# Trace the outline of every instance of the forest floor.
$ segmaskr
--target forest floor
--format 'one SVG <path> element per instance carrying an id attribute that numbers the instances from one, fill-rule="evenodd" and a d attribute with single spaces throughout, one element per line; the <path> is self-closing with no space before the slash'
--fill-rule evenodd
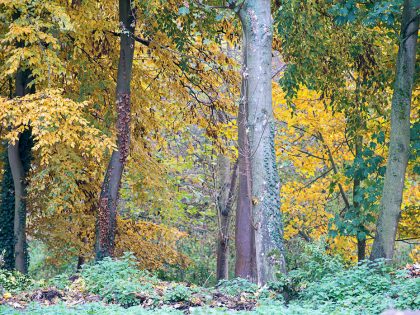
<path id="1" fill-rule="evenodd" d="M 93 278 L 99 276 L 90 274 L 73 276 L 54 286 L 49 285 L 15 293 L 4 292 L 0 299 L 0 315 L 15 315 L 20 314 L 41 315 L 54 314 L 61 315 L 76 314 L 80 315 L 125 314 L 139 315 L 147 314 L 301 314 L 379 314 L 390 308 L 420 310 L 420 265 L 413 264 L 399 271 L 404 273 L 404 280 L 391 280 L 395 272 L 380 275 L 376 271 L 372 273 L 367 269 L 354 269 L 313 284 L 306 284 L 306 288 L 290 300 L 284 299 L 289 293 L 278 286 L 260 288 L 242 279 L 237 279 L 221 282 L 218 286 L 210 288 L 199 287 L 191 284 L 162 281 L 154 277 L 141 276 L 134 281 L 129 277 L 127 282 L 116 277 L 105 286 L 101 285 L 101 278 L 95 278 L 97 282 L 89 282 L 89 277 Z M 95 284 L 100 292 L 95 295 Z"/>
<path id="2" fill-rule="evenodd" d="M 225 294 L 216 289 L 200 288 L 186 284 L 170 282 L 161 282 L 154 288 L 154 292 L 133 292 L 134 299 L 137 300 L 135 304 L 145 309 L 159 309 L 163 307 L 182 311 L 187 314 L 194 308 L 206 306 L 212 308 L 221 308 L 226 310 L 243 311 L 249 311 L 254 310 L 257 303 L 257 295 L 251 293 L 243 292 L 235 296 Z M 45 306 L 49 306 L 63 303 L 70 308 L 89 303 L 104 302 L 100 295 L 89 293 L 83 290 L 78 290 L 77 280 L 75 280 L 76 286 L 68 289 L 61 290 L 54 287 L 43 288 L 21 293 L 11 296 L 4 296 L 0 300 L 0 305 L 6 305 L 12 307 L 17 310 L 25 310 L 32 304 L 36 303 Z M 175 293 L 172 299 L 166 297 L 164 293 L 176 287 L 186 288 L 188 293 Z M 104 303 L 104 305 L 111 305 L 112 303 Z"/>

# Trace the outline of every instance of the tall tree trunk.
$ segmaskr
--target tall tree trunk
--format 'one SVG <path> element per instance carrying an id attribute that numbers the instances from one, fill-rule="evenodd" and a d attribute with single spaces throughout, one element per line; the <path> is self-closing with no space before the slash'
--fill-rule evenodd
<path id="1" fill-rule="evenodd" d="M 238 195 L 236 215 L 235 240 L 236 255 L 235 266 L 235 277 L 245 278 L 255 282 L 257 278 L 256 273 L 255 248 L 255 241 L 254 230 L 252 222 L 252 187 L 250 153 L 249 142 L 247 131 L 247 124 L 248 102 L 246 93 L 247 81 L 246 37 L 244 32 L 243 38 L 242 77 L 241 92 L 238 113 L 238 174 L 239 180 Z"/>
<path id="2" fill-rule="evenodd" d="M 14 194 L 14 247 L 15 269 L 23 273 L 26 273 L 28 268 L 28 258 L 26 236 L 26 190 L 25 173 L 29 170 L 30 156 L 30 131 L 25 131 L 14 144 L 9 144 L 8 149 L 8 159 L 13 180 Z M 28 87 L 31 72 L 28 70 L 18 70 L 15 83 L 15 96 L 20 97 L 30 93 L 34 93 L 34 86 L 31 88 Z"/>
<path id="3" fill-rule="evenodd" d="M 8 158 L 8 144 L 7 141 L 4 145 L 4 152 L 2 156 L 3 164 L 3 175 L 1 184 L 0 207 L 0 225 L 0 255 L 2 255 L 3 263 L 0 267 L 11 270 L 15 269 L 14 247 L 14 191 L 13 180 Z M 11 78 L 9 78 L 9 98 L 13 98 L 15 92 L 13 89 L 13 82 Z"/>
<path id="4" fill-rule="evenodd" d="M 410 130 L 410 111 L 416 59 L 416 47 L 418 35 L 419 21 L 415 6 L 416 0 L 405 0 L 401 25 L 400 44 L 398 54 L 396 69 L 396 79 L 394 84 L 394 88 L 391 111 L 391 126 L 389 151 L 379 216 L 376 228 L 376 233 L 371 254 L 370 259 L 384 258 L 389 259 L 393 258 L 395 241 L 398 223 L 401 212 L 402 193 L 403 193 L 405 173 L 408 161 L 409 154 Z"/>
<path id="5" fill-rule="evenodd" d="M 255 240 L 257 275 L 258 284 L 263 285 L 268 281 L 275 280 L 276 271 L 285 272 L 285 266 L 283 242 L 283 230 L 280 209 L 279 182 L 274 144 L 275 126 L 272 107 L 272 24 L 270 0 L 244 0 L 239 12 L 244 34 L 244 46 L 246 57 L 245 71 L 246 81 L 245 94 L 248 106 L 247 115 L 247 125 L 249 141 L 251 165 L 252 190 L 252 214 L 255 233 Z"/>
<path id="6" fill-rule="evenodd" d="M 218 167 L 220 174 L 220 180 L 218 201 L 217 201 L 219 224 L 219 230 L 217 250 L 217 265 L 216 274 L 217 280 L 228 279 L 229 251 L 229 226 L 235 194 L 237 175 L 237 170 L 238 162 L 235 163 L 231 172 L 230 162 L 228 158 L 220 154 L 219 159 Z"/>
<path id="7" fill-rule="evenodd" d="M 3 174 L 1 186 L 0 223 L 0 255 L 3 254 L 3 266 L 0 266 L 1 268 L 5 268 L 11 270 L 15 268 L 14 247 L 14 191 L 13 180 L 8 158 L 7 146 L 5 146 L 5 151 L 3 155 Z"/>
<path id="8" fill-rule="evenodd" d="M 96 260 L 100 260 L 104 257 L 113 255 L 115 244 L 115 239 L 117 208 L 121 180 L 127 157 L 129 153 L 130 137 L 130 113 L 131 109 L 130 100 L 130 86 L 132 70 L 135 40 L 134 35 L 135 21 L 134 10 L 131 6 L 131 0 L 119 0 L 119 17 L 121 29 L 120 42 L 120 54 L 118 68 L 116 94 L 117 120 L 117 143 L 118 151 L 113 151 L 106 173 L 102 187 L 99 204 L 96 232 Z"/>
<path id="9" fill-rule="evenodd" d="M 25 178 L 24 173 L 23 166 L 19 152 L 19 144 L 20 140 L 17 140 L 13 145 L 9 143 L 8 150 L 8 156 L 12 174 L 14 186 L 14 192 L 15 196 L 14 229 L 15 247 L 14 245 L 15 265 L 15 269 L 23 273 L 27 273 L 27 262 L 26 228 L 26 215 L 25 192 L 25 186 L 24 182 Z"/>

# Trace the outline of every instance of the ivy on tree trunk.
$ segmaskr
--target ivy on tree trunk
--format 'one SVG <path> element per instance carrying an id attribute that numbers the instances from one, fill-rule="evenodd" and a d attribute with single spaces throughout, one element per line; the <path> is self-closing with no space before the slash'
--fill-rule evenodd
<path id="1" fill-rule="evenodd" d="M 417 12 L 416 4 L 416 0 L 405 0 L 402 17 L 399 48 L 396 69 L 396 76 L 391 108 L 391 126 L 389 150 L 379 216 L 376 227 L 376 232 L 371 254 L 370 259 L 384 258 L 389 259 L 393 259 L 395 241 L 398 224 L 401 214 L 401 207 L 405 176 L 405 173 L 408 161 L 410 148 L 410 114 L 412 94 L 416 63 L 416 49 L 420 17 Z"/>
<path id="2" fill-rule="evenodd" d="M 13 181 L 7 153 L 7 145 L 3 154 L 3 174 L 1 186 L 0 223 L 0 254 L 3 254 L 4 265 L 0 267 L 11 270 L 14 269 L 15 264 L 14 261 L 14 190 Z"/>
<path id="3" fill-rule="evenodd" d="M 130 140 L 130 116 L 131 112 L 130 97 L 131 94 L 130 89 L 135 42 L 134 35 L 135 21 L 134 10 L 131 6 L 131 0 L 119 0 L 119 15 L 121 31 L 120 38 L 120 52 L 118 68 L 116 94 L 117 120 L 117 150 L 112 153 L 111 159 L 108 165 L 101 191 L 99 205 L 96 228 L 96 259 L 99 260 L 107 256 L 113 256 L 115 245 L 116 221 L 119 192 L 123 172 L 129 152 Z"/>
<path id="4" fill-rule="evenodd" d="M 270 0 L 249 0 L 242 2 L 238 13 L 242 24 L 243 34 L 244 60 L 243 77 L 246 82 L 243 95 L 246 106 L 246 128 L 245 132 L 249 143 L 249 156 L 251 173 L 252 213 L 252 222 L 255 238 L 255 255 L 257 282 L 261 285 L 274 280 L 276 272 L 285 272 L 285 266 L 283 242 L 283 230 L 282 219 L 280 210 L 279 179 L 276 163 L 276 158 L 274 145 L 275 125 L 272 108 L 272 42 L 273 32 L 272 28 L 271 5 Z"/>
<path id="5" fill-rule="evenodd" d="M 26 273 L 28 269 L 28 265 L 29 261 L 28 256 L 26 234 L 26 218 L 27 214 L 26 207 L 26 192 L 27 188 L 26 177 L 30 167 L 32 142 L 30 129 L 19 135 L 19 139 L 13 144 L 9 144 L 7 150 L 9 164 L 13 181 L 14 203 L 14 212 L 13 216 L 14 222 L 14 268 L 22 273 Z M 35 86 L 28 87 L 31 80 L 31 71 L 27 69 L 19 69 L 16 75 L 15 86 L 15 95 L 18 97 L 35 92 Z"/>

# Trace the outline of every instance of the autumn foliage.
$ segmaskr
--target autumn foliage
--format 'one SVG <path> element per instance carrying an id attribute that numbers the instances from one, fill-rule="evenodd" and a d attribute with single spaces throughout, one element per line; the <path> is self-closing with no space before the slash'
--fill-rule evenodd
<path id="1" fill-rule="evenodd" d="M 13 261 L 15 196 L 8 149 L 26 139 L 31 145 L 27 158 L 23 197 L 27 219 L 24 233 L 30 244 L 42 243 L 46 248 L 42 258 L 46 265 L 73 269 L 94 260 L 97 240 L 112 238 L 110 254 L 118 257 L 127 252 L 135 253 L 140 269 L 165 272 L 168 278 L 215 284 L 216 252 L 222 239 L 230 278 L 234 273 L 235 208 L 244 204 L 241 199 L 245 194 L 254 219 L 246 221 L 252 234 L 270 226 L 267 234 L 277 235 L 276 244 L 282 251 L 270 250 L 274 258 L 266 261 L 283 264 L 283 236 L 288 250 L 300 239 L 307 243 L 322 244 L 329 255 L 341 257 L 349 266 L 369 256 L 376 233 L 390 148 L 392 103 L 398 51 L 408 38 L 401 38 L 402 4 L 397 1 L 379 1 L 383 6 L 357 1 L 264 1 L 273 15 L 267 58 L 265 76 L 272 93 L 246 85 L 251 81 L 258 85 L 262 78 L 252 78 L 242 31 L 254 31 L 255 18 L 250 12 L 243 29 L 238 15 L 244 5 L 254 4 L 252 0 L 220 1 L 12 0 L 0 0 L 0 120 L 2 200 L 5 227 L 0 244 L 8 243 L 6 259 Z M 397 224 L 396 259 L 418 262 L 420 258 L 419 235 L 420 202 L 419 179 L 419 82 L 417 74 L 412 83 L 411 114 L 406 117 L 411 129 L 408 164 L 404 174 L 401 216 Z M 114 200 L 99 197 L 108 184 L 106 174 L 116 169 L 111 162 L 113 154 L 121 168 Z M 270 174 L 261 183 L 267 190 L 258 197 L 249 189 L 268 168 Z M 260 100 L 272 97 L 272 107 L 255 116 L 256 111 L 246 112 L 250 104 L 258 108 Z M 132 23 L 127 27 L 122 24 L 121 4 L 126 4 Z M 28 80 L 17 97 L 18 75 L 24 72 Z M 266 142 L 260 163 L 254 163 L 262 138 Z M 247 179 L 246 194 L 237 187 L 248 173 L 255 177 Z M 254 223 L 256 208 L 269 224 Z M 131 43 L 126 48 L 133 56 L 124 53 L 123 38 Z M 115 209 L 115 221 L 108 212 L 110 203 Z M 240 166 L 244 154 L 249 158 L 249 165 Z M 249 139 L 256 131 L 261 131 L 261 139 Z M 267 242 L 258 248 L 265 258 Z M 256 254 L 253 235 L 249 250 Z M 247 141 L 255 150 L 241 148 Z M 231 187 L 229 203 L 223 196 Z M 240 122 L 242 113 L 250 121 Z M 261 205 L 272 211 L 270 217 Z M 256 60 L 253 69 L 261 69 Z M 103 222 L 110 225 L 100 230 Z M 220 164 L 229 166 L 221 171 Z"/>

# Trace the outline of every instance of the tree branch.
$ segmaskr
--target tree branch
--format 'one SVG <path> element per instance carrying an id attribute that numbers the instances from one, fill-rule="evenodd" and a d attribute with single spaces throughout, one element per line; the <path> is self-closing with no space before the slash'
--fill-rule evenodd
<path id="1" fill-rule="evenodd" d="M 148 47 L 150 46 L 151 42 L 151 40 L 147 40 L 139 37 L 132 33 L 130 33 L 130 34 L 134 40 Z M 104 31 L 120 38 L 121 34 L 120 32 L 116 32 L 107 30 Z"/>
<path id="2" fill-rule="evenodd" d="M 323 144 L 325 149 L 327 150 L 327 153 L 334 172 L 334 174 L 338 174 L 338 171 L 332 155 L 331 151 L 326 143 L 325 143 L 321 133 L 318 133 L 319 137 L 319 138 Z M 345 204 L 347 209 L 351 208 L 350 207 L 350 204 L 343 188 L 341 184 L 339 182 L 338 184 L 340 192 L 340 193 Z"/>
<path id="3" fill-rule="evenodd" d="M 311 185 L 319 179 L 323 178 L 324 177 L 332 170 L 334 169 L 331 168 L 329 169 L 325 172 L 318 176 L 314 179 L 309 182 L 303 186 L 304 187 L 299 188 L 299 191 L 310 186 Z"/>

